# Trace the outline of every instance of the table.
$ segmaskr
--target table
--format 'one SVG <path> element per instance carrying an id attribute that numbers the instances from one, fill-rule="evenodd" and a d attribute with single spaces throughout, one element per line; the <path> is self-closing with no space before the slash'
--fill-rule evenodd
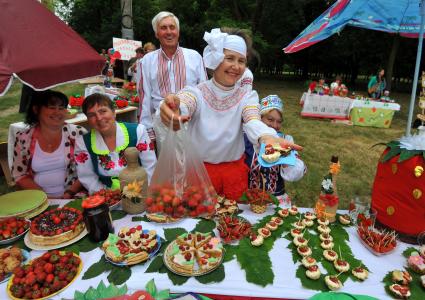
<path id="1" fill-rule="evenodd" d="M 8 141 L 8 159 L 9 167 L 11 167 L 13 162 L 13 149 L 16 137 L 17 132 L 27 128 L 27 125 L 23 122 L 16 122 L 18 123 L 13 123 L 9 126 Z M 138 122 L 137 113 L 138 108 L 133 106 L 129 106 L 122 109 L 115 109 L 116 115 L 116 119 L 119 121 L 129 122 L 136 123 Z M 78 125 L 88 128 L 87 118 L 84 113 L 79 113 L 75 118 L 68 119 L 64 122 Z"/>
<path id="2" fill-rule="evenodd" d="M 169 288 L 173 292 L 190 292 L 224 295 L 234 295 L 254 297 L 284 297 L 288 299 L 305 299 L 315 295 L 316 291 L 304 289 L 295 274 L 299 261 L 295 265 L 292 261 L 292 254 L 287 248 L 289 241 L 283 238 L 275 240 L 273 249 L 269 253 L 270 258 L 273 263 L 274 281 L 273 285 L 268 285 L 264 288 L 247 282 L 245 273 L 240 267 L 236 259 L 224 263 L 226 278 L 221 282 L 210 284 L 202 284 L 192 278 L 182 285 L 173 286 L 167 274 L 157 273 L 145 273 L 149 263 L 132 267 L 132 275 L 126 283 L 130 290 L 143 289 L 145 284 L 154 277 L 157 288 L 161 290 Z M 385 274 L 390 271 L 401 268 L 406 264 L 406 260 L 401 254 L 409 245 L 400 242 L 393 253 L 380 257 L 375 256 L 364 247 L 356 236 L 355 227 L 348 227 L 347 231 L 350 237 L 350 246 L 356 257 L 364 262 L 371 271 L 367 280 L 362 283 L 347 280 L 341 291 L 356 294 L 368 294 L 379 299 L 391 299 L 386 293 L 382 281 Z M 97 286 L 101 279 L 107 284 L 107 272 L 88 280 L 81 280 L 82 276 L 89 267 L 100 259 L 103 253 L 99 248 L 89 252 L 80 254 L 83 261 L 83 270 L 75 282 L 68 288 L 53 299 L 72 298 L 75 290 L 84 291 L 91 286 Z M 116 231 L 125 226 L 134 226 L 140 224 L 147 229 L 155 229 L 160 236 L 164 237 L 164 229 L 179 227 L 192 230 L 198 221 L 194 219 L 185 219 L 175 224 L 158 224 L 150 222 L 131 222 L 131 215 L 113 222 Z M 265 214 L 258 215 L 251 212 L 246 205 L 239 205 L 243 211 L 241 215 L 252 223 L 256 222 L 267 214 L 272 214 L 274 210 L 270 207 Z M 1 283 L 0 288 L 0 299 L 7 299 L 6 292 L 6 283 Z M 32 259 L 39 256 L 45 251 L 30 251 Z M 65 204 L 67 200 L 51 200 L 51 204 Z M 299 209 L 304 212 L 308 209 Z"/>
<path id="3" fill-rule="evenodd" d="M 87 84 L 85 85 L 92 84 L 103 84 L 104 82 L 104 76 L 95 76 L 88 78 L 77 81 L 81 84 Z M 125 80 L 120 78 L 114 77 L 112 79 L 112 83 L 117 83 L 121 84 L 125 82 Z"/>
<path id="4" fill-rule="evenodd" d="M 336 119 L 340 119 L 347 120 L 349 115 L 351 105 L 353 100 L 351 98 L 345 97 L 334 96 L 314 94 L 310 93 L 304 93 L 300 101 L 303 106 L 301 113 L 301 116 L 306 117 L 325 118 Z"/>
<path id="5" fill-rule="evenodd" d="M 388 128 L 391 126 L 392 119 L 395 112 L 400 110 L 400 105 L 396 103 L 390 103 L 377 101 L 365 100 L 354 100 L 352 103 L 350 113 L 350 118 L 354 125 L 359 126 L 369 127 Z"/>

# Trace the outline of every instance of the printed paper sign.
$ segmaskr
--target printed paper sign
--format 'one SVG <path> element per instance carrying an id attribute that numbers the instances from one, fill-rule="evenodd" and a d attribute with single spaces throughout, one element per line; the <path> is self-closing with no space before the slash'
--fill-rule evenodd
<path id="1" fill-rule="evenodd" d="M 121 59 L 124 60 L 128 60 L 135 56 L 136 55 L 135 51 L 137 48 L 142 46 L 142 42 L 140 41 L 139 41 L 117 38 L 113 37 L 113 47 L 115 51 L 119 51 L 121 55 Z"/>

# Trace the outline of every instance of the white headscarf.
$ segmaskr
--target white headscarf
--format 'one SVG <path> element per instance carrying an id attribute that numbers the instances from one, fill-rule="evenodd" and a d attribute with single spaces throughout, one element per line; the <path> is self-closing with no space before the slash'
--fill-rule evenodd
<path id="1" fill-rule="evenodd" d="M 215 70 L 218 66 L 224 59 L 224 55 L 223 50 L 226 49 L 234 51 L 246 57 L 247 47 L 245 41 L 242 37 L 235 35 L 229 35 L 226 33 L 221 32 L 219 28 L 211 29 L 211 32 L 205 32 L 204 39 L 208 44 L 205 48 L 203 52 L 203 58 L 206 69 L 207 68 Z"/>

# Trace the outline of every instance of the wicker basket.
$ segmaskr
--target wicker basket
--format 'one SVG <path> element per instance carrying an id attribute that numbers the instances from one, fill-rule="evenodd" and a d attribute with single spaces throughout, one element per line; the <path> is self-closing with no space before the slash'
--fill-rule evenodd
<path id="1" fill-rule="evenodd" d="M 251 203 L 250 206 L 251 210 L 255 213 L 260 214 L 265 212 L 266 211 L 267 205 L 265 204 L 255 204 Z"/>
<path id="2" fill-rule="evenodd" d="M 122 204 L 122 209 L 129 214 L 139 214 L 145 211 L 146 209 L 146 205 L 144 199 L 142 199 L 140 203 L 135 203 L 131 201 L 132 200 L 126 197 L 122 197 L 121 206 Z"/>

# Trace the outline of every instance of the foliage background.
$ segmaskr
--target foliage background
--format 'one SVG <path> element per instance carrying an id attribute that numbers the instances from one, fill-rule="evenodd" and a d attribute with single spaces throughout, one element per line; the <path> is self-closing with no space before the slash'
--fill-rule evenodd
<path id="1" fill-rule="evenodd" d="M 343 75 L 345 81 L 355 88 L 356 80 L 375 74 L 379 66 L 386 67 L 389 55 L 393 44 L 396 40 L 400 42 L 394 65 L 393 89 L 408 91 L 410 78 L 413 74 L 417 45 L 417 39 L 401 38 L 395 35 L 374 31 L 348 27 L 336 35 L 311 47 L 294 54 L 286 55 L 281 49 L 287 45 L 307 26 L 336 1 L 328 0 L 159 0 L 133 0 L 133 19 L 135 39 L 144 42 L 152 41 L 159 46 L 152 30 L 151 19 L 161 10 L 171 11 L 180 19 L 181 29 L 181 46 L 196 49 L 201 53 L 205 43 L 202 39 L 204 31 L 223 26 L 245 28 L 253 32 L 254 46 L 260 55 L 260 60 L 255 60 L 251 65 L 257 76 L 264 75 L 280 76 L 284 74 L 305 79 L 322 75 L 331 80 L 337 74 Z M 112 37 L 121 37 L 121 12 L 120 1 L 114 0 L 55 0 L 56 11 L 68 24 L 88 41 L 97 50 L 112 47 Z"/>

